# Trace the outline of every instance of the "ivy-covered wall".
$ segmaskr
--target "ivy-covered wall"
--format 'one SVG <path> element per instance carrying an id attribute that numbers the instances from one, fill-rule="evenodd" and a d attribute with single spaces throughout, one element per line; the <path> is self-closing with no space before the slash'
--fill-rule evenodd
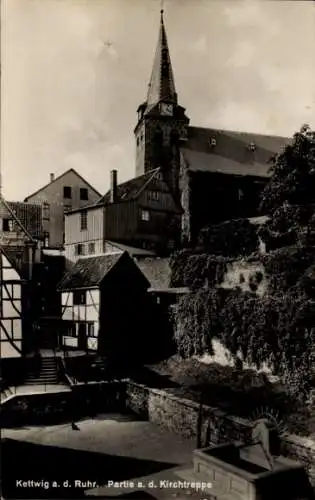
<path id="1" fill-rule="evenodd" d="M 315 247 L 302 244 L 280 248 L 267 253 L 259 253 L 259 241 L 257 228 L 247 221 L 232 221 L 205 230 L 198 246 L 193 249 L 186 249 L 174 254 L 170 261 L 172 286 L 185 286 L 190 288 L 190 293 L 180 298 L 179 302 L 173 311 L 175 335 L 179 353 L 186 357 L 194 355 L 201 356 L 205 354 L 213 355 L 212 342 L 215 338 L 227 349 L 235 359 L 240 357 L 242 361 L 261 369 L 264 364 L 273 368 L 274 373 L 282 377 L 299 396 L 307 394 L 314 383 L 315 304 Z M 234 233 L 227 235 L 226 228 Z"/>

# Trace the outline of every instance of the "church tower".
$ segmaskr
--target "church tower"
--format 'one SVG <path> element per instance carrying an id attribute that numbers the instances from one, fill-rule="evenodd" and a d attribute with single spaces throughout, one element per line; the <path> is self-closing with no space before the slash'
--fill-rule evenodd
<path id="1" fill-rule="evenodd" d="M 179 181 L 180 159 L 179 151 L 180 143 L 186 139 L 189 119 L 185 114 L 185 109 L 178 105 L 178 101 L 169 51 L 163 15 L 163 10 L 161 10 L 160 26 L 158 42 L 146 101 L 138 107 L 138 122 L 134 130 L 136 142 L 136 177 L 161 166 L 163 177 L 175 195 L 179 195 Z"/>

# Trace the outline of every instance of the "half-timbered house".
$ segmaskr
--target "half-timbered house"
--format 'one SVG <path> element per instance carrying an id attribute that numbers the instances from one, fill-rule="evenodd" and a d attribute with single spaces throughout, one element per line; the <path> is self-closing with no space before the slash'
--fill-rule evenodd
<path id="1" fill-rule="evenodd" d="M 22 307 L 22 289 L 24 281 L 17 270 L 11 262 L 4 250 L 0 246 L 0 320 L 1 342 L 1 358 L 18 358 L 22 356 L 23 350 L 23 330 Z"/>
<path id="2" fill-rule="evenodd" d="M 146 346 L 150 338 L 150 325 L 151 299 L 147 291 L 150 284 L 128 252 L 119 253 L 80 258 L 62 280 L 58 287 L 62 297 L 62 320 L 60 332 L 60 342 L 64 348 L 76 349 L 93 354 L 105 355 L 117 359 L 135 359 L 141 356 L 143 352 L 147 352 Z"/>

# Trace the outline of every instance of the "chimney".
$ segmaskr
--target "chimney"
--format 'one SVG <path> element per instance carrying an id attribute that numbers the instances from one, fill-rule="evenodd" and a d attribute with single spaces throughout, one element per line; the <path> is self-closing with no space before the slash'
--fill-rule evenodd
<path id="1" fill-rule="evenodd" d="M 50 182 L 54 182 L 55 178 L 55 177 L 54 173 L 50 173 Z"/>
<path id="2" fill-rule="evenodd" d="M 110 203 L 115 203 L 117 196 L 117 170 L 112 170 L 110 174 L 111 174 L 110 179 Z"/>

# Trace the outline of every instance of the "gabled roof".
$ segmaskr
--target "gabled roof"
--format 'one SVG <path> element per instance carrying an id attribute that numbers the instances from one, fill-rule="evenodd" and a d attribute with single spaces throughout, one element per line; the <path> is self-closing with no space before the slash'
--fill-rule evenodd
<path id="1" fill-rule="evenodd" d="M 292 141 L 288 137 L 270 136 L 259 134 L 221 130 L 209 128 L 189 127 L 188 132 L 188 139 L 183 146 L 181 150 L 190 170 L 195 171 L 217 172 L 226 174 L 239 175 L 262 177 L 269 177 L 269 171 L 272 159 L 276 154 L 281 153 L 282 149 Z"/>
<path id="2" fill-rule="evenodd" d="M 71 270 L 66 274 L 57 287 L 59 291 L 64 290 L 89 288 L 98 287 L 106 275 L 115 265 L 121 258 L 122 254 L 106 254 L 98 256 L 79 259 Z"/>
<path id="3" fill-rule="evenodd" d="M 160 171 L 160 168 L 157 168 L 146 173 L 142 175 L 131 179 L 117 186 L 116 202 L 129 201 L 137 198 L 141 193 L 145 187 L 151 180 L 157 176 Z M 97 205 L 110 203 L 110 190 L 97 202 Z"/>
<path id="4" fill-rule="evenodd" d="M 151 289 L 168 289 L 170 285 L 171 275 L 171 271 L 168 258 L 144 258 L 136 261 L 138 266 L 142 272 L 146 277 L 150 283 Z"/>
<path id="5" fill-rule="evenodd" d="M 10 205 L 10 203 L 5 200 L 1 194 L 0 196 L 0 202 L 5 208 L 23 233 L 26 238 L 31 241 L 34 242 L 35 240 L 23 224 L 22 222 Z"/>
<path id="6" fill-rule="evenodd" d="M 79 259 L 70 271 L 66 274 L 57 287 L 58 291 L 66 291 L 80 289 L 98 288 L 111 271 L 119 264 L 129 260 L 129 270 L 132 265 L 139 275 L 142 275 L 143 280 L 149 288 L 150 283 L 137 267 L 133 259 L 129 256 L 127 252 L 121 253 L 105 254 L 97 256 Z M 131 279 L 131 286 L 133 282 L 133 279 Z"/>
<path id="7" fill-rule="evenodd" d="M 88 182 L 87 182 L 75 169 L 71 168 L 69 169 L 58 176 L 52 181 L 48 183 L 33 193 L 27 196 L 24 200 L 26 203 L 30 197 L 31 198 L 47 188 L 47 187 L 56 182 L 71 172 L 73 173 L 80 179 L 92 190 L 98 195 L 101 196 L 101 194 Z"/>
<path id="8" fill-rule="evenodd" d="M 7 205 L 11 210 L 11 214 L 14 214 L 16 220 L 18 220 L 24 229 L 24 233 L 26 230 L 29 236 L 36 239 L 40 239 L 43 237 L 42 218 L 42 209 L 40 204 L 21 202 L 9 202 L 8 200 Z"/>

